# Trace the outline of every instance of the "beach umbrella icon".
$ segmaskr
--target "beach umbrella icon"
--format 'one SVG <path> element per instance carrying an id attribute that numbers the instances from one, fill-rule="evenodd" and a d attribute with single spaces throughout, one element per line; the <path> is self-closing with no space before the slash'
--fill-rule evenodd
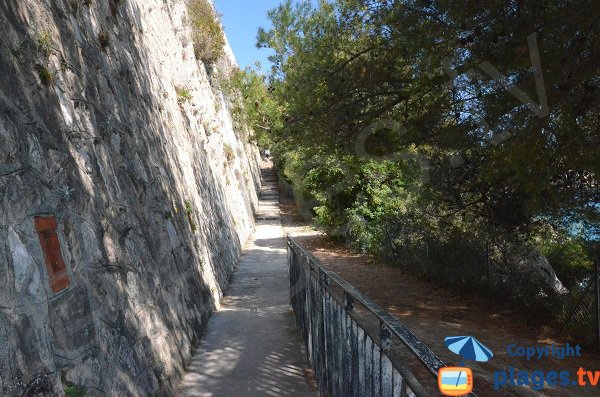
<path id="1" fill-rule="evenodd" d="M 453 352 L 461 356 L 465 359 L 481 362 L 486 362 L 493 357 L 492 351 L 472 336 L 458 336 L 454 337 L 448 337 L 444 340 L 446 347 Z"/>

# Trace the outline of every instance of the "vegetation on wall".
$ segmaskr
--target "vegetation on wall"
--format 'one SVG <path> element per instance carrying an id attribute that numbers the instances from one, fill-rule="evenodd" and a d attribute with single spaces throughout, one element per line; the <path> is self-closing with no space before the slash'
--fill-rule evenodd
<path id="1" fill-rule="evenodd" d="M 194 208 L 191 202 L 187 201 L 185 201 L 184 206 L 186 215 L 188 219 L 192 232 L 197 232 L 198 228 L 198 226 L 195 220 L 194 211 L 195 213 Z"/>
<path id="2" fill-rule="evenodd" d="M 69 2 L 73 10 L 73 11 L 77 12 L 81 7 L 83 5 L 89 6 L 91 5 L 93 0 L 69 0 Z"/>
<path id="3" fill-rule="evenodd" d="M 36 70 L 40 81 L 43 85 L 48 86 L 52 85 L 54 81 L 54 76 L 52 72 L 48 70 L 45 66 L 40 65 L 36 65 Z"/>
<path id="4" fill-rule="evenodd" d="M 231 165 L 235 159 L 236 155 L 234 149 L 229 144 L 225 143 L 223 146 L 223 153 L 225 160 L 226 165 Z"/>
<path id="5" fill-rule="evenodd" d="M 191 92 L 187 89 L 188 88 L 176 86 L 178 87 L 175 87 L 177 96 L 177 101 L 180 105 L 193 99 L 193 96 Z"/>
<path id="6" fill-rule="evenodd" d="M 220 22 L 220 17 L 215 11 L 209 0 L 188 0 L 188 12 L 193 38 L 193 45 L 196 58 L 209 65 L 214 63 L 222 56 L 225 43 L 225 37 Z"/>
<path id="7" fill-rule="evenodd" d="M 52 38 L 50 32 L 45 31 L 37 34 L 35 38 L 37 50 L 43 57 L 48 58 L 51 53 L 53 44 Z"/>
<path id="8" fill-rule="evenodd" d="M 104 32 L 100 32 L 98 35 L 98 39 L 99 43 L 102 48 L 107 48 L 110 43 L 110 38 L 108 33 Z"/>

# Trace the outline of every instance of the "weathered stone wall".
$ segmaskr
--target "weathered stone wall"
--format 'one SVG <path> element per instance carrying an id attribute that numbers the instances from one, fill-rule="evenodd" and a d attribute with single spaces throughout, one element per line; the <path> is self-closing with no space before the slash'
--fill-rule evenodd
<path id="1" fill-rule="evenodd" d="M 182 0 L 27 0 L 0 1 L 0 396 L 63 395 L 65 384 L 86 385 L 88 395 L 127 396 L 170 395 L 211 312 L 215 308 L 253 225 L 253 211 L 257 204 L 256 189 L 260 182 L 257 150 L 236 137 L 224 99 L 202 64 L 195 60 Z M 38 215 L 56 216 L 60 247 L 70 285 L 57 293 L 52 291 L 45 258 L 33 220 Z M 224 73 L 235 62 L 228 48 L 218 67 Z M 176 87 L 186 88 L 194 98 L 178 103 Z"/>

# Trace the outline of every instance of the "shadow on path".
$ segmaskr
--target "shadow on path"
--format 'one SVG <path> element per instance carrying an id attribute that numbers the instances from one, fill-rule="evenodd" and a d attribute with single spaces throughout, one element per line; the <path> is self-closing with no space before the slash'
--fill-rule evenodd
<path id="1" fill-rule="evenodd" d="M 259 217 L 255 233 L 242 255 L 239 268 L 234 277 L 228 295 L 223 299 L 220 310 L 214 313 L 208 324 L 205 335 L 179 388 L 178 396 L 313 396 L 314 394 L 305 379 L 306 359 L 301 339 L 296 329 L 293 314 L 289 305 L 289 292 L 286 249 L 280 220 L 263 220 Z M 278 200 L 270 194 L 267 200 L 261 201 L 261 206 L 271 208 Z M 273 185 L 267 185 L 266 189 L 273 190 Z"/>

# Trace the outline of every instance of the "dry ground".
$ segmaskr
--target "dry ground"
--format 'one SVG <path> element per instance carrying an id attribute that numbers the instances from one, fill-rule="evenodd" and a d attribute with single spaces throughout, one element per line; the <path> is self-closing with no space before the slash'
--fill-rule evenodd
<path id="1" fill-rule="evenodd" d="M 356 253 L 333 241 L 309 226 L 299 217 L 291 200 L 281 198 L 282 220 L 287 233 L 298 236 L 300 242 L 317 256 L 327 268 L 338 274 L 405 324 L 447 364 L 458 365 L 460 359 L 445 347 L 443 341 L 446 336 L 474 335 L 494 352 L 494 358 L 488 363 L 467 363 L 474 371 L 475 392 L 481 397 L 496 396 L 546 396 L 575 397 L 600 396 L 600 384 L 596 387 L 545 387 L 540 393 L 523 386 L 507 386 L 498 391 L 492 389 L 494 371 L 503 370 L 513 367 L 519 370 L 536 371 L 571 371 L 571 379 L 576 379 L 576 372 L 581 367 L 591 370 L 600 370 L 600 353 L 596 350 L 583 348 L 583 357 L 567 358 L 561 361 L 553 358 L 529 361 L 520 358 L 508 357 L 506 350 L 509 344 L 514 343 L 523 346 L 532 346 L 550 344 L 561 345 L 568 342 L 572 344 L 578 342 L 565 339 L 549 326 L 533 322 L 524 314 L 477 295 L 457 292 L 431 282 L 420 280 L 398 268 L 387 266 L 368 256 Z M 414 372 L 421 382 L 430 384 L 429 390 L 435 387 L 435 379 L 425 371 L 416 368 Z"/>

